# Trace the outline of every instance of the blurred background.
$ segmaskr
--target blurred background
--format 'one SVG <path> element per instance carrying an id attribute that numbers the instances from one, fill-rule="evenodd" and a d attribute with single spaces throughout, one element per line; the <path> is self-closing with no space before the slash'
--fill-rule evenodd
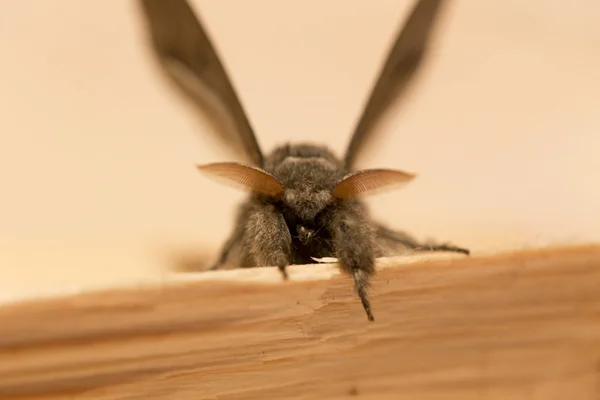
<path id="1" fill-rule="evenodd" d="M 246 195 L 198 174 L 195 164 L 229 160 L 230 155 L 207 138 L 208 125 L 167 83 L 151 57 L 135 1 L 23 0 L 0 3 L 0 295 L 110 284 L 160 276 L 186 257 L 207 257 L 211 262 L 232 228 L 235 207 Z M 600 240 L 600 157 L 600 2 L 593 0 L 450 1 L 435 32 L 434 47 L 409 95 L 380 126 L 380 143 L 369 148 L 361 166 L 401 168 L 420 175 L 411 185 L 368 199 L 373 216 L 422 239 L 449 241 L 479 253 Z M 349 1 L 193 0 L 193 4 L 208 29 L 255 128 L 264 152 L 283 142 L 300 140 L 324 142 L 341 156 L 391 43 L 414 1 L 379 0 L 368 2 Z"/>

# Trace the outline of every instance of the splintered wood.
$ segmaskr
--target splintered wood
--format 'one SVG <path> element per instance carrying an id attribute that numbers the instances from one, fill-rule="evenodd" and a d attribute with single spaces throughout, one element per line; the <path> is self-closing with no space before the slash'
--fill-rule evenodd
<path id="1" fill-rule="evenodd" d="M 383 260 L 371 293 L 376 322 L 369 323 L 353 290 L 351 278 L 338 273 L 334 265 L 295 266 L 290 269 L 291 282 L 282 283 L 275 268 L 195 274 L 146 285 L 9 303 L 0 307 L 0 399 L 140 399 L 198 400 L 207 399 L 344 399 L 355 397 L 370 399 L 516 399 L 600 400 L 600 245 L 574 248 L 552 249 L 482 257 L 461 257 L 405 263 L 397 259 Z"/>

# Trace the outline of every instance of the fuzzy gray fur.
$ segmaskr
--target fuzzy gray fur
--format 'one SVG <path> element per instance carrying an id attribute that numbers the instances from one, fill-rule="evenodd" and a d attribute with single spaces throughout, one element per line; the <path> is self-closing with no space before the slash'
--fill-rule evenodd
<path id="1" fill-rule="evenodd" d="M 446 245 L 422 245 L 405 234 L 393 231 L 371 221 L 366 206 L 359 200 L 344 200 L 333 197 L 331 191 L 336 183 L 348 173 L 342 162 L 325 147 L 307 144 L 287 145 L 277 148 L 265 158 L 264 169 L 278 178 L 285 188 L 284 196 L 277 200 L 258 194 L 252 194 L 240 208 L 234 232 L 224 246 L 218 261 L 211 269 L 223 268 L 226 264 L 244 267 L 278 266 L 286 278 L 285 267 L 291 264 L 310 264 L 316 262 L 311 258 L 336 257 L 343 271 L 354 277 L 357 292 L 363 304 L 369 320 L 374 320 L 367 294 L 371 277 L 375 274 L 375 257 L 397 254 L 401 249 L 432 251 L 453 251 L 468 254 L 468 250 Z"/>

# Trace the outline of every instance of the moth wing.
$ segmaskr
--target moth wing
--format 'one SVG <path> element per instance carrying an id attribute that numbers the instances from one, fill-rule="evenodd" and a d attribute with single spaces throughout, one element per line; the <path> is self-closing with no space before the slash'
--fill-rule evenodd
<path id="1" fill-rule="evenodd" d="M 345 156 L 345 163 L 347 168 L 353 170 L 361 151 L 374 136 L 374 127 L 384 113 L 393 102 L 400 100 L 407 90 L 409 84 L 421 65 L 430 41 L 430 37 L 444 0 L 418 0 L 413 8 L 391 49 L 351 137 Z"/>
<path id="2" fill-rule="evenodd" d="M 239 188 L 266 195 L 276 198 L 282 195 L 284 190 L 283 186 L 278 179 L 269 173 L 257 167 L 249 166 L 237 163 L 229 162 L 215 163 L 203 165 L 199 165 L 198 169 L 202 172 L 219 179 L 233 184 Z"/>
<path id="3" fill-rule="evenodd" d="M 139 0 L 143 17 L 153 52 L 163 70 L 173 83 L 195 103 L 200 111 L 205 111 L 214 126 L 217 137 L 223 144 L 254 165 L 262 165 L 263 155 L 249 120 L 221 61 L 202 23 L 186 0 Z"/>
<path id="4" fill-rule="evenodd" d="M 394 185 L 404 184 L 413 180 L 417 176 L 407 172 L 389 169 L 367 169 L 348 174 L 337 183 L 332 190 L 332 194 L 338 198 L 347 199 L 356 197 L 362 195 L 370 194 L 380 189 Z"/>

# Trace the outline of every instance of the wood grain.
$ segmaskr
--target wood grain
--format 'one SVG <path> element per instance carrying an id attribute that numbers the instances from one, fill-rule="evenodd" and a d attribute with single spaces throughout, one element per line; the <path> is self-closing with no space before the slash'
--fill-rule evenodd
<path id="1" fill-rule="evenodd" d="M 373 285 L 374 323 L 369 323 L 352 290 L 351 279 L 338 273 L 335 265 L 295 266 L 290 271 L 291 282 L 282 283 L 275 269 L 238 270 L 170 277 L 163 282 L 4 304 L 0 309 L 0 399 L 196 399 L 344 399 L 356 397 L 371 399 L 600 399 L 600 246 L 583 246 L 575 248 L 549 249 L 491 256 L 408 262 L 396 259 L 381 260 L 379 274 Z"/>

